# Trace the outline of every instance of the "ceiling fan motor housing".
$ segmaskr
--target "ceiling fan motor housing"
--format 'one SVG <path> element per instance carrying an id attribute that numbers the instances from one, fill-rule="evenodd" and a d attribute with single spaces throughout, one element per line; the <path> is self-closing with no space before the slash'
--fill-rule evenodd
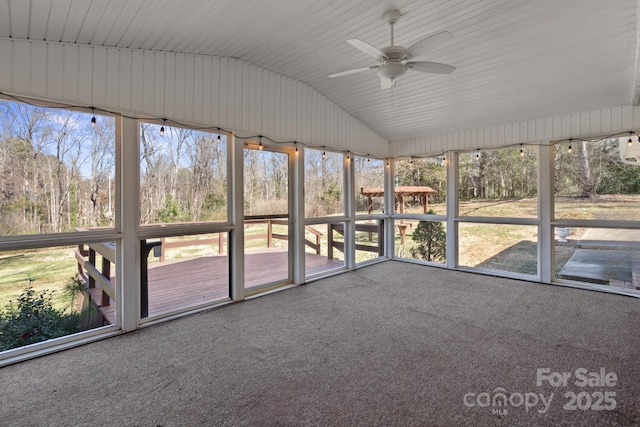
<path id="1" fill-rule="evenodd" d="M 407 49 L 401 46 L 391 46 L 380 49 L 385 55 L 387 60 L 393 60 L 398 61 L 407 59 L 411 56 L 407 54 Z"/>

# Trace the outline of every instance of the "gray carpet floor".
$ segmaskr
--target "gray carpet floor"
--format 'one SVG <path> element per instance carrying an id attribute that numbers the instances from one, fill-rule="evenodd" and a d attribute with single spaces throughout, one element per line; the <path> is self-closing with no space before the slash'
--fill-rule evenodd
<path id="1" fill-rule="evenodd" d="M 454 425 L 640 425 L 640 299 L 465 273 L 390 261 L 274 294 L 149 327 L 131 333 L 0 369 L 0 425 L 172 426 L 233 425 Z M 539 368 L 551 373 L 569 372 L 566 385 L 537 384 Z M 581 367 L 593 378 L 592 386 L 582 384 Z M 610 374 L 605 381 L 597 378 L 601 369 Z"/>

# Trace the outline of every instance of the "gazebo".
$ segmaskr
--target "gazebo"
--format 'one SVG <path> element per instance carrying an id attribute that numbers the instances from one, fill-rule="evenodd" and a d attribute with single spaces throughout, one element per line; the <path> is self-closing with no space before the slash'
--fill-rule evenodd
<path id="1" fill-rule="evenodd" d="M 394 199 L 396 213 L 404 214 L 405 196 L 418 197 L 422 201 L 423 207 L 423 213 L 427 214 L 428 208 L 428 196 L 435 192 L 430 186 L 399 186 L 395 188 L 395 195 Z M 371 214 L 373 206 L 373 197 L 384 197 L 384 188 L 361 188 L 361 195 L 368 197 L 368 213 Z M 405 224 L 403 219 L 399 219 L 397 226 L 401 237 L 401 244 L 404 244 L 406 232 L 407 224 Z"/>

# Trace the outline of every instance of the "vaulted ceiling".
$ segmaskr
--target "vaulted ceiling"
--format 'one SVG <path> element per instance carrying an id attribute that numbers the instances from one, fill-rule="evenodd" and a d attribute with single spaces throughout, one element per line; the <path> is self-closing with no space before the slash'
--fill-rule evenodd
<path id="1" fill-rule="evenodd" d="M 388 140 L 394 141 L 458 130 L 533 119 L 633 103 L 636 96 L 637 50 L 637 0 L 204 0 L 0 0 L 0 37 L 73 43 L 172 52 L 234 57 L 309 84 Z M 407 46 L 431 34 L 446 29 L 456 37 L 418 59 L 452 64 L 458 69 L 450 75 L 425 74 L 412 71 L 398 80 L 394 89 L 382 90 L 375 70 L 329 80 L 327 76 L 338 71 L 375 64 L 375 60 L 352 47 L 345 40 L 357 38 L 377 47 L 389 46 L 389 30 L 381 15 L 388 9 L 399 9 L 402 15 L 395 27 L 395 45 Z"/>

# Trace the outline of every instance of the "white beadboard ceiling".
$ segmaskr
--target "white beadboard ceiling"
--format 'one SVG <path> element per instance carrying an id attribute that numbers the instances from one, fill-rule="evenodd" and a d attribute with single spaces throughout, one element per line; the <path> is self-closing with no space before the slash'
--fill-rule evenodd
<path id="1" fill-rule="evenodd" d="M 534 119 L 633 103 L 636 96 L 637 50 L 637 0 L 221 0 L 0 0 L 0 37 L 233 57 L 309 84 L 388 140 L 397 141 L 459 130 Z M 371 65 L 376 62 L 347 44 L 346 39 L 358 38 L 378 47 L 388 46 L 389 28 L 382 19 L 384 11 L 397 8 L 403 13 L 395 29 L 395 43 L 406 47 L 432 33 L 448 29 L 456 38 L 419 59 L 446 63 L 458 67 L 452 75 L 438 75 L 410 72 L 398 81 L 394 89 L 382 91 L 375 71 L 331 79 L 327 75 L 346 69 Z"/>

